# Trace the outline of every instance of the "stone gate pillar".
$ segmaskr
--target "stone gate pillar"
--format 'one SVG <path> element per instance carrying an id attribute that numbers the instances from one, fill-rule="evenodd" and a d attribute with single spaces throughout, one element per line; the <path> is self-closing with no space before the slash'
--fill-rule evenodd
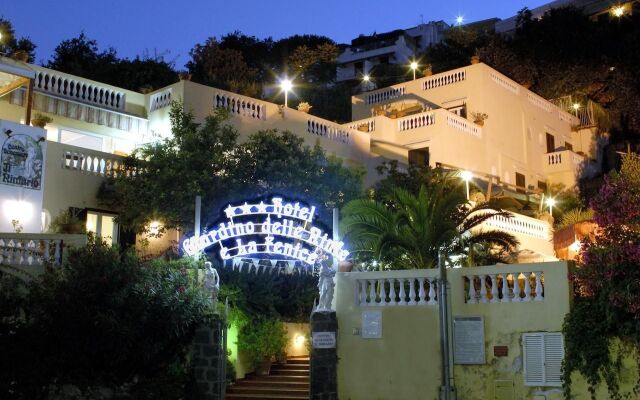
<path id="1" fill-rule="evenodd" d="M 335 311 L 316 311 L 311 314 L 310 327 L 312 339 L 312 346 L 310 358 L 310 400 L 337 400 L 337 333 L 338 325 Z"/>
<path id="2" fill-rule="evenodd" d="M 222 400 L 224 395 L 226 376 L 225 377 L 226 356 L 224 353 L 224 320 L 216 314 L 211 321 L 197 328 L 193 344 L 192 355 L 192 363 L 197 389 L 198 399 L 207 400 Z"/>

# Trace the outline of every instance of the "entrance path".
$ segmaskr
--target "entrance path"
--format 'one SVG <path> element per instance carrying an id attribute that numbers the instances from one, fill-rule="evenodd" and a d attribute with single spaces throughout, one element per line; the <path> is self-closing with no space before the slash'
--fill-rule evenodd
<path id="1" fill-rule="evenodd" d="M 286 364 L 275 364 L 271 366 L 270 375 L 264 376 L 258 376 L 251 374 L 243 379 L 239 380 L 233 385 L 227 386 L 226 399 L 241 400 L 308 400 L 309 396 L 309 357 L 292 357 L 287 359 Z"/>

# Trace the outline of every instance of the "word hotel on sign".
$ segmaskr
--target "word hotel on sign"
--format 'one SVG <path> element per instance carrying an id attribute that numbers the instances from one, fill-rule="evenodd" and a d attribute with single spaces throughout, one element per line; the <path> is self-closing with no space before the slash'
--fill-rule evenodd
<path id="1" fill-rule="evenodd" d="M 229 205 L 225 210 L 226 218 L 231 218 L 256 214 L 276 214 L 279 218 L 283 216 L 298 219 L 303 221 L 312 222 L 316 210 L 315 206 L 309 207 L 302 206 L 299 202 L 293 203 L 283 203 L 282 198 L 275 197 L 271 200 L 271 204 L 265 203 L 262 201 L 258 204 L 249 204 L 245 202 L 244 205 L 235 206 Z"/>

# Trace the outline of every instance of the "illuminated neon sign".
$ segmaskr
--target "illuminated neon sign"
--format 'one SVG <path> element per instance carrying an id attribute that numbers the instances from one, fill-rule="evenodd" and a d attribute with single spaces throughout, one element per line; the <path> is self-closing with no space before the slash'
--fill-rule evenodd
<path id="1" fill-rule="evenodd" d="M 329 255 L 341 261 L 345 260 L 349 253 L 344 247 L 344 243 L 331 238 L 320 229 L 311 224 L 315 215 L 316 208 L 304 206 L 299 203 L 285 203 L 282 198 L 274 197 L 270 203 L 261 202 L 257 204 L 229 205 L 225 210 L 225 214 L 228 220 L 221 223 L 215 228 L 200 236 L 187 239 L 183 242 L 183 250 L 189 255 L 193 255 L 213 245 L 220 244 L 220 255 L 223 260 L 257 254 L 270 254 L 288 257 L 313 265 L 321 255 Z M 248 221 L 244 222 L 234 221 L 234 218 L 240 218 L 255 216 L 267 216 L 261 221 Z M 262 241 L 250 240 L 259 237 Z"/>

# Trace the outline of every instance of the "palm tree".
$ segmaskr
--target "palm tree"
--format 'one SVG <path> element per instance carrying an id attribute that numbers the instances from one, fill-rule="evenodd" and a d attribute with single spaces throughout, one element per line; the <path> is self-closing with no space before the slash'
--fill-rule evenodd
<path id="1" fill-rule="evenodd" d="M 493 216 L 499 215 L 510 217 L 508 212 L 494 209 L 490 203 L 483 203 L 472 207 L 460 186 L 456 185 L 452 175 L 445 175 L 444 179 L 438 183 L 427 186 L 422 185 L 416 195 L 402 188 L 395 188 L 385 203 L 366 199 L 353 200 L 346 205 L 343 211 L 345 217 L 342 223 L 342 230 L 354 253 L 358 256 L 391 264 L 393 268 L 432 268 L 436 266 L 439 251 L 443 250 L 450 256 L 463 256 L 461 264 L 476 264 L 482 262 L 506 261 L 504 255 L 512 252 L 519 243 L 511 234 L 500 231 L 478 231 L 478 226 Z"/>

